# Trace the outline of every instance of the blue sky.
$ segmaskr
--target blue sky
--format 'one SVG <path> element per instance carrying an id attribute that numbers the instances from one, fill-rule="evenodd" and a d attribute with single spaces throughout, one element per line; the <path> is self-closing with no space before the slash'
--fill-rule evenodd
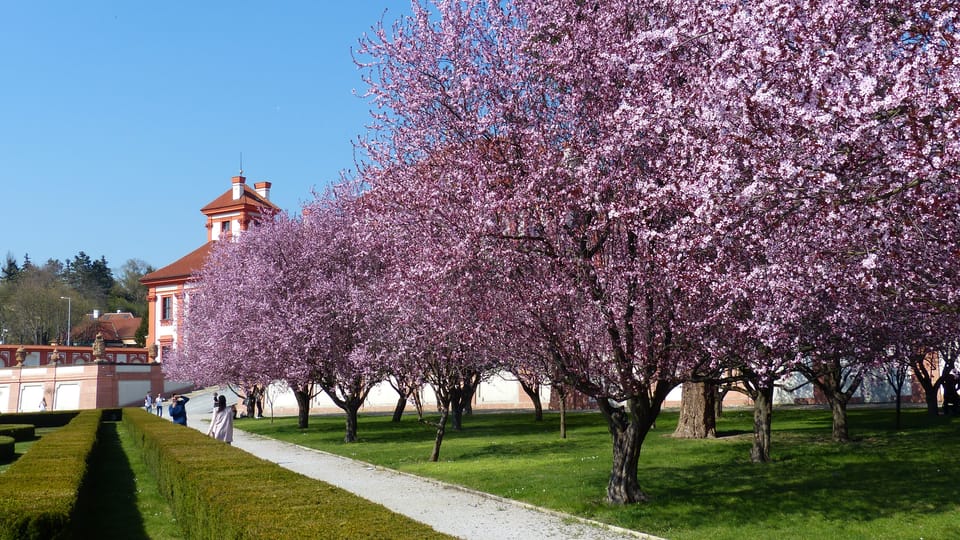
<path id="1" fill-rule="evenodd" d="M 21 264 L 26 253 L 36 265 L 52 259 L 69 259 L 82 250 L 95 259 L 104 256 L 114 270 L 133 257 L 162 268 L 206 241 L 205 219 L 198 209 L 227 190 L 242 161 L 247 183 L 271 181 L 273 202 L 294 213 L 313 191 L 338 180 L 341 170 L 354 168 L 353 142 L 369 122 L 369 103 L 356 95 L 365 88 L 349 51 L 382 17 L 389 22 L 409 11 L 409 2 L 398 0 L 243 2 L 134 2 L 118 1 L 0 2 L 0 227 L 0 258 L 10 252 Z"/>

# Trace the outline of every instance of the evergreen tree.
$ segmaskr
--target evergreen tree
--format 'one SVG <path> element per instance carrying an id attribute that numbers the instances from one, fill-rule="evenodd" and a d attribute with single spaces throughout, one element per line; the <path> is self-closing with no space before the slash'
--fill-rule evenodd
<path id="1" fill-rule="evenodd" d="M 22 271 L 17 263 L 16 259 L 12 254 L 8 252 L 6 258 L 3 268 L 0 271 L 0 282 L 8 283 L 11 282 L 16 281 Z"/>
<path id="2" fill-rule="evenodd" d="M 105 257 L 93 261 L 85 252 L 81 251 L 71 260 L 66 261 L 63 273 L 66 283 L 80 294 L 90 298 L 100 305 L 106 305 L 108 296 L 114 284 L 114 279 Z"/>

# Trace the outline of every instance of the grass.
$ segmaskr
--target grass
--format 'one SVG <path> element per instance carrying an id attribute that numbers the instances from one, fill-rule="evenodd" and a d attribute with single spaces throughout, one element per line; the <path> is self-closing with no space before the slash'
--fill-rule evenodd
<path id="1" fill-rule="evenodd" d="M 645 442 L 640 456 L 639 477 L 641 487 L 653 498 L 649 504 L 614 506 L 603 502 L 610 464 L 612 443 L 599 413 L 577 413 L 568 416 L 568 439 L 559 439 L 558 415 L 546 414 L 544 422 L 534 423 L 529 413 L 479 413 L 465 418 L 463 432 L 447 432 L 438 463 L 427 462 L 435 431 L 407 416 L 399 425 L 382 415 L 360 416 L 357 444 L 343 444 L 343 416 L 314 416 L 307 430 L 297 429 L 295 418 L 237 420 L 237 428 L 418 475 L 429 477 L 667 538 L 921 538 L 955 538 L 960 517 L 960 420 L 928 417 L 923 409 L 904 410 L 902 429 L 894 430 L 892 409 L 851 409 L 849 422 L 853 442 L 841 445 L 830 442 L 831 419 L 829 410 L 779 409 L 774 412 L 773 464 L 750 464 L 752 410 L 730 410 L 718 422 L 719 439 L 711 440 L 680 440 L 670 437 L 677 420 L 677 412 L 665 412 Z"/>
<path id="2" fill-rule="evenodd" d="M 100 428 L 100 446 L 90 463 L 89 483 L 84 486 L 77 515 L 75 537 L 80 538 L 107 538 L 171 540 L 184 538 L 167 502 L 160 494 L 154 478 L 143 462 L 123 424 L 115 422 L 103 422 Z"/>

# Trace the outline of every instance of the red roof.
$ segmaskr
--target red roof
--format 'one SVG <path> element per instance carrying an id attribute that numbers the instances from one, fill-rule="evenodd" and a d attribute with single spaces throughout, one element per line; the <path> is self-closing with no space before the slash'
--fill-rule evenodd
<path id="1" fill-rule="evenodd" d="M 130 345 L 135 343 L 135 335 L 141 323 L 141 318 L 135 317 L 130 313 L 126 312 L 119 313 L 109 313 L 101 315 L 98 319 L 93 319 L 89 314 L 85 315 L 83 321 L 71 331 L 74 342 L 92 342 L 98 332 L 102 334 L 106 342 L 116 342 Z"/>
<path id="2" fill-rule="evenodd" d="M 140 279 L 141 283 L 149 286 L 151 284 L 160 284 L 163 282 L 182 282 L 188 280 L 196 272 L 200 270 L 205 262 L 207 257 L 216 241 L 210 241 L 178 260 L 166 266 L 144 276 Z"/>
<path id="3" fill-rule="evenodd" d="M 245 184 L 243 184 L 243 190 L 238 199 L 233 199 L 233 187 L 200 209 L 206 215 L 246 206 L 262 207 L 278 211 L 280 209 L 270 201 Z"/>

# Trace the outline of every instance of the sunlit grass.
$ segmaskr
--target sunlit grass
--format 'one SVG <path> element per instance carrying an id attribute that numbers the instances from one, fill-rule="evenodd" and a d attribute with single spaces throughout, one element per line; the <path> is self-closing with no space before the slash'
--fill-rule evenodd
<path id="1" fill-rule="evenodd" d="M 528 413 L 480 413 L 465 417 L 463 432 L 448 432 L 437 464 L 428 461 L 435 431 L 407 416 L 399 425 L 383 415 L 360 416 L 358 444 L 343 444 L 344 421 L 340 416 L 311 416 L 309 429 L 298 430 L 295 418 L 239 420 L 236 427 L 384 466 L 670 538 L 948 538 L 955 535 L 960 518 L 960 460 L 957 453 L 960 421 L 928 417 L 923 409 L 904 410 L 903 427 L 895 431 L 892 409 L 854 409 L 849 412 L 852 443 L 841 445 L 830 441 L 830 412 L 822 410 L 778 410 L 774 412 L 773 464 L 750 464 L 752 411 L 729 410 L 718 423 L 718 440 L 678 440 L 671 437 L 678 414 L 664 413 L 647 439 L 640 457 L 639 484 L 651 497 L 650 504 L 613 506 L 603 502 L 611 457 L 611 439 L 599 413 L 570 414 L 567 439 L 560 439 L 558 415 L 548 414 L 537 424 Z"/>

